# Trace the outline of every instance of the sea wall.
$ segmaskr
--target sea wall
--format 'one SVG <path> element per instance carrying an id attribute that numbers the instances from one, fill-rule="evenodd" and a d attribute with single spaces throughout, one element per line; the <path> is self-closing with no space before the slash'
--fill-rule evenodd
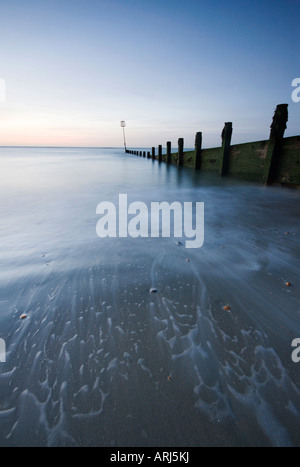
<path id="1" fill-rule="evenodd" d="M 300 135 L 286 138 L 283 137 L 288 117 L 287 112 L 287 104 L 281 104 L 276 107 L 271 126 L 270 136 L 268 140 L 257 141 L 231 145 L 232 123 L 226 122 L 222 132 L 222 146 L 214 148 L 202 149 L 202 132 L 196 133 L 195 142 L 195 149 L 191 151 L 183 151 L 184 139 L 179 137 L 177 152 L 171 152 L 171 142 L 166 142 L 166 154 L 162 153 L 162 146 L 159 145 L 157 154 L 154 146 L 151 152 L 131 150 L 125 152 L 159 160 L 158 161 L 186 167 L 196 170 L 213 171 L 223 175 L 236 177 L 269 185 L 283 185 L 300 188 Z"/>

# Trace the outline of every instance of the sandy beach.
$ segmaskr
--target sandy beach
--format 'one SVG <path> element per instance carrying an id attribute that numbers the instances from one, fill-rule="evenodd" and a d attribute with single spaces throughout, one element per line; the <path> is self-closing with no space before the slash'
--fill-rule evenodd
<path id="1" fill-rule="evenodd" d="M 1 235 L 0 336 L 7 343 L 6 363 L 0 363 L 0 446 L 7 446 L 272 446 L 300 446 L 300 390 L 299 365 L 292 360 L 292 340 L 300 337 L 300 284 L 299 271 L 300 245 L 299 190 L 261 185 L 175 167 L 130 155 L 124 155 L 123 149 L 2 148 L 0 156 Z M 102 201 L 117 202 L 119 193 L 127 193 L 129 201 L 205 202 L 205 239 L 202 248 L 188 249 L 175 238 L 99 238 L 96 233 L 96 206 Z"/>

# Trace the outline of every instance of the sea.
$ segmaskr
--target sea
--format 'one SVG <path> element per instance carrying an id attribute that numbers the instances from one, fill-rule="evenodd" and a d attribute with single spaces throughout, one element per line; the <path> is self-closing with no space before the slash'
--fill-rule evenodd
<path id="1" fill-rule="evenodd" d="M 281 187 L 266 187 L 259 184 L 173 166 L 125 153 L 123 148 L 85 148 L 1 147 L 0 155 L 0 351 L 0 446 L 198 447 L 205 446 L 300 446 L 300 241 L 299 190 Z M 201 247 L 187 249 L 185 239 L 174 236 L 141 236 L 98 236 L 99 202 L 118 210 L 119 194 L 127 195 L 128 203 L 144 203 L 148 208 L 154 202 L 204 203 L 204 241 Z"/>

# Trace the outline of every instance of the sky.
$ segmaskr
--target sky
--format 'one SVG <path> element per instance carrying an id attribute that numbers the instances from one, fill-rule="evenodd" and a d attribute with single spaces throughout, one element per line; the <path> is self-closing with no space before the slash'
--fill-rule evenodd
<path id="1" fill-rule="evenodd" d="M 273 115 L 277 104 L 288 103 L 289 119 L 285 136 L 300 135 L 300 102 L 296 103 L 292 100 L 292 81 L 300 75 L 300 0 L 149 0 L 0 0 L 0 146 L 123 146 L 123 133 L 119 121 L 126 120 L 125 132 L 127 147 L 151 147 L 171 141 L 173 148 L 181 136 L 186 147 L 193 147 L 196 132 L 203 131 L 203 147 L 212 147 L 221 145 L 221 132 L 225 122 L 231 121 L 233 125 L 232 143 L 254 141 L 268 138 Z"/>

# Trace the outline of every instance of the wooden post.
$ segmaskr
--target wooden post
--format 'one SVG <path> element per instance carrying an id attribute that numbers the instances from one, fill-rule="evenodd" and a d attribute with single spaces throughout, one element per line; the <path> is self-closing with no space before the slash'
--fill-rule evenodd
<path id="1" fill-rule="evenodd" d="M 197 132 L 195 138 L 195 170 L 200 170 L 201 168 L 201 161 L 202 141 L 202 132 Z"/>
<path id="2" fill-rule="evenodd" d="M 156 159 L 155 158 L 155 147 L 152 147 L 152 160 Z"/>
<path id="3" fill-rule="evenodd" d="M 158 148 L 158 161 L 161 162 L 162 160 L 162 145 L 159 145 Z"/>
<path id="4" fill-rule="evenodd" d="M 147 154 L 147 159 L 151 158 L 150 157 L 150 151 L 148 151 Z"/>
<path id="5" fill-rule="evenodd" d="M 166 144 L 167 148 L 167 162 L 168 164 L 171 163 L 171 142 L 167 142 Z"/>
<path id="6" fill-rule="evenodd" d="M 267 151 L 265 160 L 265 164 L 263 176 L 263 181 L 267 186 L 277 179 L 278 167 L 280 157 L 282 142 L 285 130 L 287 126 L 288 116 L 288 104 L 281 104 L 276 107 L 274 114 L 272 123 L 270 127 L 270 133 Z"/>
<path id="7" fill-rule="evenodd" d="M 184 140 L 183 138 L 179 138 L 178 141 L 178 159 L 177 163 L 178 167 L 183 166 L 184 161 L 183 150 L 184 144 Z"/>
<path id="8" fill-rule="evenodd" d="M 225 122 L 225 125 L 223 129 L 221 137 L 222 139 L 222 158 L 220 170 L 220 175 L 224 175 L 228 174 L 229 170 L 229 161 L 230 147 L 232 132 L 232 122 Z"/>
<path id="9" fill-rule="evenodd" d="M 143 157 L 147 156 L 146 155 L 145 151 L 143 151 Z"/>

